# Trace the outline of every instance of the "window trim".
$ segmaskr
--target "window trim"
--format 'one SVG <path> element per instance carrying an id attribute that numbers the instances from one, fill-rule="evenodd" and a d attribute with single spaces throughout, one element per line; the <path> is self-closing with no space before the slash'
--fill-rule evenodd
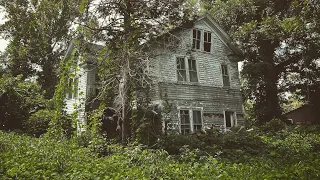
<path id="1" fill-rule="evenodd" d="M 201 115 L 201 124 L 202 128 L 201 129 L 205 128 L 204 127 L 203 111 L 203 107 L 193 107 L 179 106 L 178 108 L 177 106 L 178 114 L 178 121 L 179 127 L 178 125 L 179 131 L 179 133 L 182 134 L 181 127 L 181 123 L 180 110 L 187 110 L 189 112 L 190 128 L 190 134 L 195 133 L 194 130 L 193 113 L 193 111 L 200 111 Z"/>

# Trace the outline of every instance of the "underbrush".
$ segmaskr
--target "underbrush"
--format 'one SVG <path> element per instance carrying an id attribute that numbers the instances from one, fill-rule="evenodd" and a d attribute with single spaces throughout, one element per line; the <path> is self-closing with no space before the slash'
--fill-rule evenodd
<path id="1" fill-rule="evenodd" d="M 313 129 L 311 133 L 307 129 L 296 128 L 291 128 L 270 134 L 257 130 L 246 132 L 234 132 L 222 135 L 214 132 L 191 136 L 169 136 L 159 142 L 158 149 L 150 149 L 142 145 L 130 145 L 126 146 L 102 141 L 83 146 L 83 141 L 76 139 L 66 140 L 58 142 L 45 138 L 37 138 L 9 133 L 0 132 L 0 179 L 242 179 L 319 179 L 320 173 L 320 157 L 319 153 L 320 136 L 317 130 Z"/>

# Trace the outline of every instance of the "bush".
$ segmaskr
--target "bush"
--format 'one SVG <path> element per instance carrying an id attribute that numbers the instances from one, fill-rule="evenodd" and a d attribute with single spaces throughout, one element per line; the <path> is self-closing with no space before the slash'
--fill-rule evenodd
<path id="1" fill-rule="evenodd" d="M 28 120 L 23 121 L 23 125 L 26 133 L 27 133 L 36 137 L 38 137 L 43 134 L 46 133 L 49 126 L 50 121 L 52 120 L 54 115 L 54 111 L 52 110 L 44 109 L 36 112 L 31 115 Z M 74 128 L 72 126 L 72 121 L 71 117 L 66 114 L 65 114 L 61 120 L 62 121 L 62 125 L 64 132 L 64 134 L 68 137 L 70 137 L 72 134 L 74 130 Z"/>
<path id="2" fill-rule="evenodd" d="M 282 120 L 278 119 L 272 119 L 272 120 L 266 123 L 265 125 L 261 126 L 261 129 L 266 132 L 277 132 L 281 130 L 285 129 L 286 125 Z"/>
<path id="3" fill-rule="evenodd" d="M 30 81 L 22 80 L 22 76 L 15 77 L 7 75 L 2 75 L 0 78 L 0 130 L 22 130 L 22 121 L 28 119 L 31 111 L 35 109 L 40 105 L 46 104 L 45 100 L 38 84 Z"/>

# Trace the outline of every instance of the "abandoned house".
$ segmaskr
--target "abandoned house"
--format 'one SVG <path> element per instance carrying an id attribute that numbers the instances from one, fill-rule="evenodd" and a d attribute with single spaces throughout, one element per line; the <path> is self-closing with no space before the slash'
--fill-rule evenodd
<path id="1" fill-rule="evenodd" d="M 238 62 L 243 60 L 241 52 L 236 47 L 232 45 L 229 37 L 225 31 L 208 15 L 203 15 L 196 20 L 192 26 L 184 27 L 179 27 L 174 30 L 173 34 L 183 40 L 177 43 L 175 47 L 164 50 L 161 46 L 155 47 L 155 52 L 161 52 L 157 57 L 150 60 L 150 68 L 154 78 L 152 90 L 154 92 L 150 98 L 154 104 L 162 104 L 165 100 L 172 105 L 172 109 L 169 115 L 163 117 L 168 130 L 175 130 L 183 134 L 190 133 L 215 127 L 227 129 L 235 126 L 244 125 L 244 120 L 239 78 Z M 80 64 L 80 71 L 78 76 L 73 79 L 76 91 L 67 94 L 66 106 L 67 112 L 72 113 L 74 110 L 74 104 L 79 105 L 96 89 L 95 85 L 96 69 L 94 64 L 86 62 Z M 80 111 L 78 115 L 80 120 L 85 124 L 85 110 Z"/>

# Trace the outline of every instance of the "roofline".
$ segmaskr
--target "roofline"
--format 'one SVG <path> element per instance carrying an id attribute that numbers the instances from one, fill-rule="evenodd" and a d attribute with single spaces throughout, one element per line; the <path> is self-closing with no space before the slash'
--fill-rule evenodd
<path id="1" fill-rule="evenodd" d="M 304 108 L 310 106 L 310 104 L 305 104 L 301 106 L 288 112 L 283 114 L 284 115 L 286 115 L 298 110 L 302 108 Z"/>

